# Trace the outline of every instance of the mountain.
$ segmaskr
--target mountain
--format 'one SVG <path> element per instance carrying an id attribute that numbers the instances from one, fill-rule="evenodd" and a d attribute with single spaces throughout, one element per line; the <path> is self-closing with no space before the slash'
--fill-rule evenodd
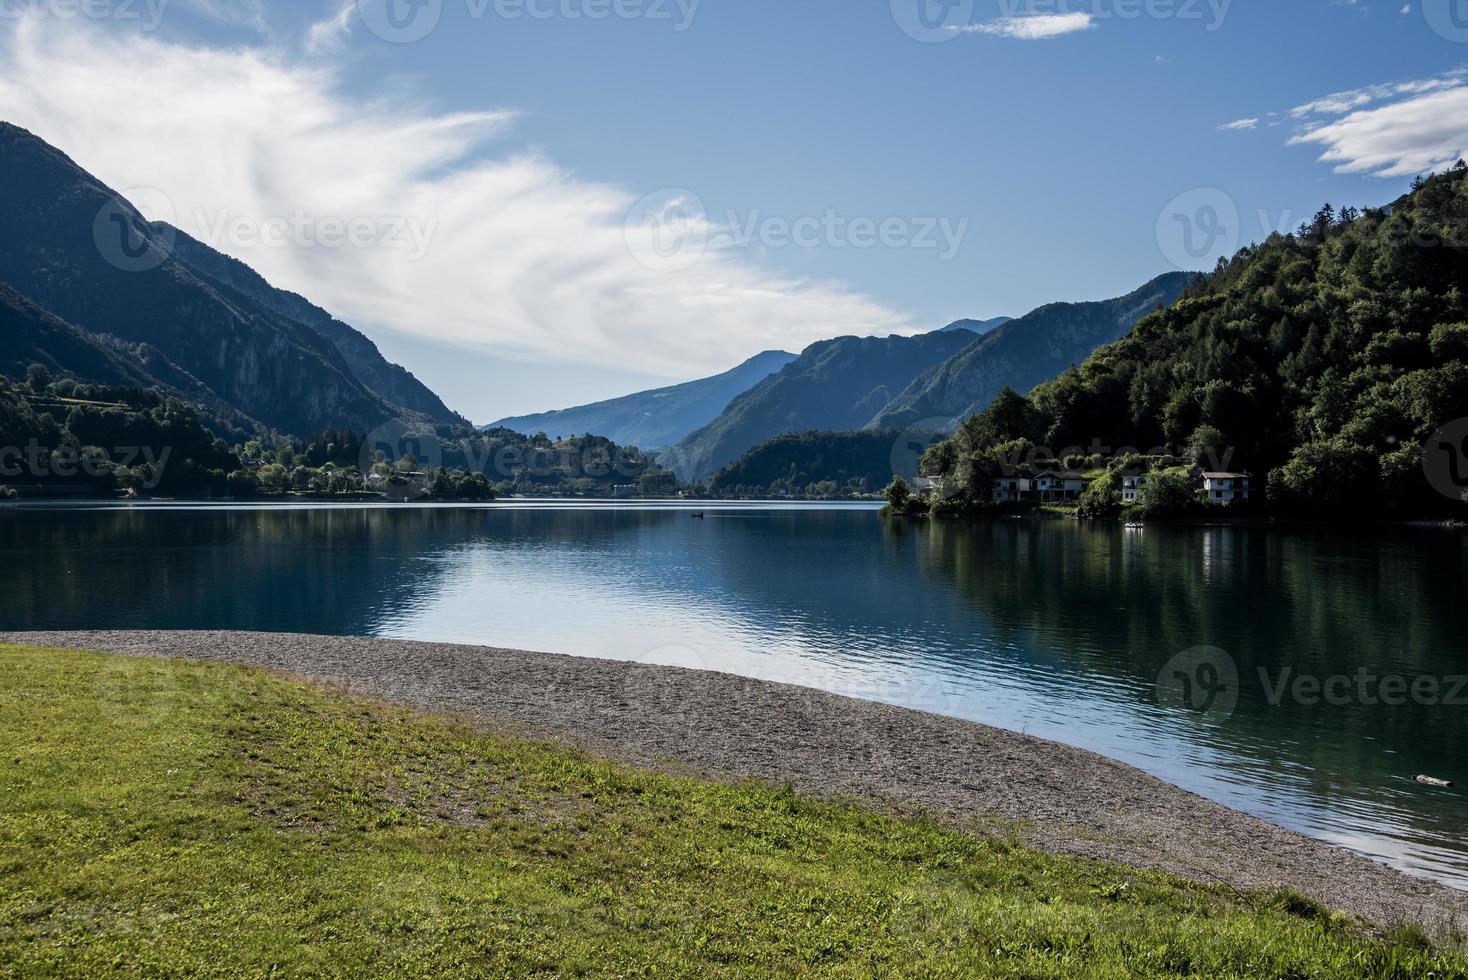
<path id="1" fill-rule="evenodd" d="M 718 376 L 558 411 L 501 420 L 485 428 L 507 428 L 530 436 L 542 432 L 553 438 L 570 438 L 589 433 L 605 437 L 623 446 L 637 446 L 648 451 L 664 450 L 717 417 L 735 398 L 795 359 L 796 355 L 781 351 L 767 351 Z"/>
<path id="2" fill-rule="evenodd" d="M 1186 463 L 1208 462 L 1255 475 L 1254 496 L 1272 511 L 1312 517 L 1461 515 L 1468 470 L 1463 464 L 1468 414 L 1468 265 L 1461 246 L 1468 223 L 1468 165 L 1415 182 L 1412 192 L 1386 208 L 1322 210 L 1294 235 L 1278 234 L 1242 250 L 1198 282 L 1173 306 L 1143 319 L 1132 332 L 1023 398 L 1009 391 L 928 456 L 930 470 L 956 476 L 974 500 L 988 497 L 986 482 L 996 461 L 1022 438 L 1047 447 L 1167 447 Z"/>
<path id="3" fill-rule="evenodd" d="M 966 330 L 977 335 L 984 335 L 1012 321 L 1013 317 L 1001 316 L 986 320 L 962 319 L 949 324 L 934 332 L 949 332 L 961 330 Z"/>
<path id="4" fill-rule="evenodd" d="M 386 360 L 373 342 L 363 334 L 297 294 L 274 287 L 246 264 L 206 246 L 180 230 L 164 225 L 158 229 L 172 235 L 174 254 L 216 284 L 232 288 L 273 310 L 308 326 L 331 341 L 345 359 L 354 377 L 388 402 L 422 414 L 437 423 L 449 425 L 467 425 L 467 420 L 450 410 L 439 397 L 403 367 Z"/>
<path id="5" fill-rule="evenodd" d="M 962 353 L 921 375 L 868 423 L 875 428 L 903 428 L 926 423 L 936 429 L 951 429 L 957 421 L 980 411 L 1006 386 L 1024 392 L 1083 360 L 1097 348 L 1126 334 L 1147 313 L 1176 301 L 1195 274 L 1178 272 L 1160 276 L 1125 296 L 1105 301 L 1050 304 L 1002 325 L 973 342 Z"/>
<path id="6" fill-rule="evenodd" d="M 705 477 L 761 443 L 778 435 L 804 430 L 844 431 L 861 428 L 921 373 L 953 356 L 976 339 L 967 331 L 953 331 L 906 337 L 869 338 L 847 337 L 816 343 L 787 365 L 732 401 L 720 416 L 661 455 L 658 461 L 685 481 Z"/>
<path id="7" fill-rule="evenodd" d="M 129 389 L 155 389 L 184 399 L 205 411 L 208 420 L 218 431 L 243 435 L 253 429 L 255 424 L 149 345 L 129 344 L 107 335 L 91 334 L 61 320 L 0 281 L 0 376 L 24 377 L 32 364 L 41 364 L 55 376 L 69 375 L 87 382 Z"/>
<path id="8" fill-rule="evenodd" d="M 394 403 L 358 377 L 340 347 L 319 331 L 190 264 L 176 253 L 177 236 L 166 226 L 151 225 L 137 210 L 54 148 L 24 130 L 0 122 L 0 241 L 0 279 L 35 305 L 89 336 L 107 335 L 100 344 L 130 346 L 182 381 L 185 394 L 193 386 L 254 422 L 283 432 L 301 434 L 336 426 L 368 432 L 389 418 L 421 413 Z M 203 263 L 199 246 L 193 257 Z"/>

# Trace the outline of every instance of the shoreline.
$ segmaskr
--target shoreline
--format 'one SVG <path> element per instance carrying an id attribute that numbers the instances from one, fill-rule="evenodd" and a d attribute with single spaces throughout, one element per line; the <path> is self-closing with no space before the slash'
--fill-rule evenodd
<path id="1" fill-rule="evenodd" d="M 851 498 L 821 499 L 789 498 L 710 499 L 666 497 L 582 497 L 576 496 L 502 497 L 491 501 L 419 499 L 395 502 L 379 498 L 303 497 L 290 498 L 217 499 L 32 497 L 0 500 L 0 510 L 95 510 L 242 509 L 267 510 L 352 508 L 395 509 L 502 509 L 519 505 L 576 505 L 652 509 L 705 509 L 710 511 L 761 508 L 868 510 L 887 520 L 988 523 L 1017 521 L 1082 523 L 1097 526 L 1148 527 L 1263 527 L 1280 529 L 1405 528 L 1436 530 L 1468 530 L 1468 518 L 1430 517 L 1367 520 L 1315 519 L 1300 516 L 1212 514 L 1153 518 L 1135 524 L 1123 516 L 1079 521 L 1074 514 L 1041 511 L 1002 513 L 961 512 L 934 514 L 888 513 L 881 499 Z"/>
<path id="2" fill-rule="evenodd" d="M 512 734 L 558 741 L 634 764 L 729 779 L 781 784 L 818 796 L 854 798 L 891 813 L 928 816 L 953 829 L 1013 837 L 1042 850 L 1162 871 L 1245 890 L 1293 889 L 1380 926 L 1415 921 L 1438 933 L 1468 921 L 1468 895 L 1219 805 L 1124 764 L 1083 750 L 989 726 L 735 675 L 464 645 L 381 639 L 231 632 L 91 631 L 0 633 L 0 642 L 223 662 L 299 675 L 421 710 L 462 715 Z"/>

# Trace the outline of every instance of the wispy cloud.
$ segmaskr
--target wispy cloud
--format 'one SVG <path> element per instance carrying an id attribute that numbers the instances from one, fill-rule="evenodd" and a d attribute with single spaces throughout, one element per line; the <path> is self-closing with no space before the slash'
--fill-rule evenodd
<path id="1" fill-rule="evenodd" d="M 1354 111 L 1334 121 L 1315 126 L 1291 138 L 1290 145 L 1313 144 L 1325 147 L 1319 160 L 1334 164 L 1337 172 L 1374 174 L 1383 177 L 1409 176 L 1449 166 L 1468 153 L 1468 86 L 1460 85 L 1453 88 L 1415 95 L 1379 107 Z"/>
<path id="2" fill-rule="evenodd" d="M 959 33 L 976 33 L 1025 40 L 1044 40 L 1091 29 L 1095 26 L 1095 15 L 1083 12 L 1007 16 L 953 28 Z"/>
<path id="3" fill-rule="evenodd" d="M 700 260 L 682 271 L 655 272 L 634 254 L 659 232 L 625 220 L 641 192 L 586 179 L 561 167 L 546 154 L 510 145 L 517 112 L 507 109 L 447 115 L 403 98 L 347 90 L 327 58 L 301 64 L 282 47 L 194 47 L 143 36 L 125 39 L 78 24 L 27 18 L 14 23 L 0 49 L 0 116 L 47 138 L 120 192 L 144 186 L 164 191 L 181 228 L 206 239 L 221 212 L 257 221 L 303 214 L 319 219 L 408 218 L 433 231 L 426 254 L 416 261 L 403 249 L 212 241 L 281 286 L 298 291 L 349 320 L 512 357 L 567 360 L 669 376 L 714 373 L 763 348 L 797 349 L 826 336 L 911 330 L 905 316 L 838 283 L 791 278 L 774 273 L 709 227 L 710 244 Z M 334 36 L 323 27 L 318 47 Z"/>
<path id="4" fill-rule="evenodd" d="M 307 33 L 305 46 L 308 53 L 313 54 L 331 53 L 339 49 L 346 40 L 350 32 L 352 16 L 357 11 L 356 0 L 342 0 L 338 9 L 334 15 L 311 25 Z"/>
<path id="5" fill-rule="evenodd" d="M 181 6 L 225 24 L 236 26 L 245 26 L 260 30 L 265 28 L 264 10 L 262 0 L 173 0 Z"/>
<path id="6" fill-rule="evenodd" d="M 1337 172 L 1392 177 L 1408 176 L 1449 166 L 1468 153 L 1468 67 L 1426 78 L 1392 82 L 1329 94 L 1281 112 L 1264 115 L 1272 126 L 1286 120 L 1295 128 L 1288 145 L 1316 145 L 1324 148 L 1319 160 L 1333 165 Z M 1251 117 L 1222 125 L 1225 130 L 1252 130 L 1262 121 Z"/>

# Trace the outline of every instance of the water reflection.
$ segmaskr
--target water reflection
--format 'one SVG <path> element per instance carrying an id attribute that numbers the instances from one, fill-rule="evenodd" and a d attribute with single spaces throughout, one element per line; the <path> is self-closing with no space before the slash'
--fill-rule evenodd
<path id="1" fill-rule="evenodd" d="M 1066 741 L 1127 761 L 1215 799 L 1423 873 L 1468 886 L 1463 797 L 1415 785 L 1417 772 L 1468 777 L 1468 687 L 1459 705 L 1307 704 L 1269 696 L 1280 677 L 1395 674 L 1440 678 L 1448 695 L 1452 677 L 1468 672 L 1463 640 L 1468 553 L 1463 535 L 1438 529 L 1292 530 L 1255 526 L 1126 528 L 1054 522 L 884 524 L 868 511 L 831 508 L 738 508 L 710 510 L 705 521 L 676 508 L 538 506 L 460 508 L 0 510 L 0 628 L 228 628 L 380 635 L 491 644 L 727 670 L 935 710 Z M 1159 705 L 1153 689 L 1159 671 L 1177 652 L 1206 644 L 1229 652 L 1242 680 L 1237 710 L 1217 719 Z"/>

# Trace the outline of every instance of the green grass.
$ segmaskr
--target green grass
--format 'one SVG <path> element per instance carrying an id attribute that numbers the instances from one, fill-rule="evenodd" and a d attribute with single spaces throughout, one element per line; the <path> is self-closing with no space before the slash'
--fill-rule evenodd
<path id="1" fill-rule="evenodd" d="M 489 733 L 458 720 L 418 715 L 279 677 L 230 667 L 0 646 L 0 976 L 539 975 L 651 976 L 710 975 L 952 976 L 1466 977 L 1465 961 L 1431 946 L 1419 929 L 1376 939 L 1299 895 L 1249 897 L 1148 873 L 1064 858 L 772 788 L 728 785 L 639 771 L 552 746 Z"/>

